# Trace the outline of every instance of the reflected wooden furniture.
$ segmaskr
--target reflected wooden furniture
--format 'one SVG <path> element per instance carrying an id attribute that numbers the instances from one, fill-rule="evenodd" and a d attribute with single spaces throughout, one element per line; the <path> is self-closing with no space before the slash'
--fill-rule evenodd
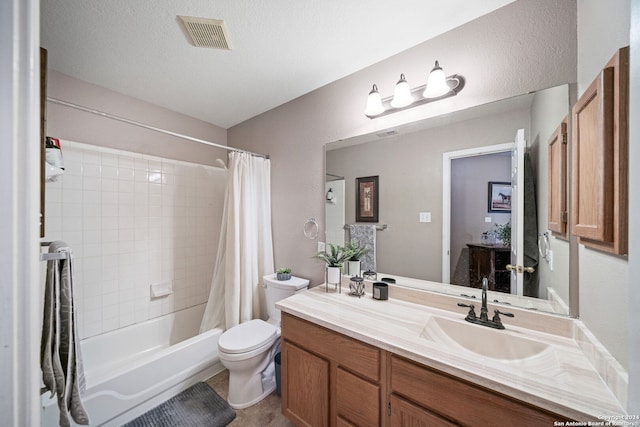
<path id="1" fill-rule="evenodd" d="M 282 317 L 282 413 L 298 426 L 387 427 L 480 425 L 485 426 L 528 426 L 553 425 L 554 421 L 567 419 L 530 404 L 450 375 L 383 350 L 283 312 Z"/>
<path id="2" fill-rule="evenodd" d="M 628 210 L 627 205 L 628 181 L 628 95 L 629 49 L 627 47 L 619 50 L 585 91 L 572 109 L 572 180 L 571 233 L 580 238 L 579 242 L 588 247 L 616 254 L 626 254 L 628 239 Z"/>
<path id="3" fill-rule="evenodd" d="M 510 262 L 511 254 L 510 247 L 499 245 L 467 244 L 469 251 L 469 286 L 475 288 L 481 288 L 484 276 L 488 279 L 489 290 L 510 293 L 510 273 L 506 267 Z"/>
<path id="4" fill-rule="evenodd" d="M 548 143 L 548 229 L 557 237 L 568 239 L 567 184 L 567 169 L 568 117 L 565 117 L 561 123 L 551 136 Z"/>

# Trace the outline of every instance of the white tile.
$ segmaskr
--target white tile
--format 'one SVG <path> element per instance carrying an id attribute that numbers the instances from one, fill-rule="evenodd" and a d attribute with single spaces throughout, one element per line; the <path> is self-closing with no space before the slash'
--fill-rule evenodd
<path id="1" fill-rule="evenodd" d="M 101 188 L 103 192 L 118 192 L 118 183 L 119 181 L 117 179 L 103 178 L 101 184 Z"/>
<path id="2" fill-rule="evenodd" d="M 85 149 L 83 153 L 82 161 L 84 165 L 91 164 L 101 164 L 101 156 L 99 152 L 94 151 L 90 149 Z"/>
<path id="3" fill-rule="evenodd" d="M 80 189 L 74 189 L 64 188 L 62 192 L 62 202 L 64 205 L 73 204 L 81 204 L 83 199 L 83 191 Z"/>
<path id="4" fill-rule="evenodd" d="M 103 316 L 114 317 L 112 316 L 117 316 L 118 312 L 118 299 L 119 297 L 118 292 L 113 292 L 109 293 L 103 294 L 102 298 L 102 302 Z"/>
<path id="5" fill-rule="evenodd" d="M 119 193 L 134 193 L 135 188 L 134 185 L 134 181 L 120 180 L 119 179 L 118 189 Z"/>
<path id="6" fill-rule="evenodd" d="M 118 170 L 117 166 L 109 165 L 105 165 L 103 164 L 101 171 L 101 175 L 102 179 L 117 179 L 118 177 Z"/>
<path id="7" fill-rule="evenodd" d="M 118 158 L 118 165 L 119 169 L 122 168 L 133 168 L 134 166 L 134 158 L 133 156 L 125 155 L 119 155 Z"/>
<path id="8" fill-rule="evenodd" d="M 103 294 L 103 295 L 110 294 L 115 294 L 118 292 L 119 288 L 119 283 L 117 279 L 113 279 L 109 280 L 105 280 L 104 279 L 102 288 Z"/>
<path id="9" fill-rule="evenodd" d="M 118 163 L 118 157 L 116 154 L 112 153 L 103 152 L 102 154 L 101 152 L 101 163 L 103 167 L 106 165 L 114 167 L 117 167 Z"/>
<path id="10" fill-rule="evenodd" d="M 83 202 L 83 203 L 88 204 L 99 204 L 101 203 L 102 195 L 100 191 L 93 191 L 83 190 L 82 194 Z"/>
<path id="11" fill-rule="evenodd" d="M 50 202 L 54 202 L 58 203 L 62 202 L 62 190 L 61 186 L 55 187 L 51 186 L 50 183 L 46 183 L 45 186 L 45 202 L 50 203 Z"/>
<path id="12" fill-rule="evenodd" d="M 101 175 L 101 164 L 99 163 L 94 164 L 92 163 L 86 163 L 82 168 L 82 173 L 83 177 L 94 177 L 99 178 Z"/>

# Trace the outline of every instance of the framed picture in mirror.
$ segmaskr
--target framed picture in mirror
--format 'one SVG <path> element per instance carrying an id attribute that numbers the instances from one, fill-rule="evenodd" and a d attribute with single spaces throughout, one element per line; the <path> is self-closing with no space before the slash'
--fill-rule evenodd
<path id="1" fill-rule="evenodd" d="M 356 178 L 356 222 L 378 222 L 379 214 L 378 210 L 379 204 L 378 198 L 379 190 L 379 176 L 371 176 L 369 177 L 364 177 Z"/>
<path id="2" fill-rule="evenodd" d="M 488 212 L 511 213 L 511 193 L 512 195 L 511 183 L 507 182 L 498 182 L 490 181 L 488 184 Z"/>

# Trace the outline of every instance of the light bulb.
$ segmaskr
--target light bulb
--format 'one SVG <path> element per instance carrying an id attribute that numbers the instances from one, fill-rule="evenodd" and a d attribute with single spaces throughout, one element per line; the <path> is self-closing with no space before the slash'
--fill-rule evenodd
<path id="1" fill-rule="evenodd" d="M 428 77 L 426 86 L 422 96 L 425 98 L 436 98 L 442 96 L 446 94 L 451 90 L 446 82 L 446 77 L 443 70 L 439 65 L 437 60 L 434 67 L 430 73 Z"/>
<path id="2" fill-rule="evenodd" d="M 401 108 L 410 105 L 414 100 L 411 94 L 411 91 L 409 85 L 406 80 L 404 74 L 401 74 L 400 79 L 396 85 L 393 98 L 391 102 L 391 106 L 395 108 Z"/>
<path id="3" fill-rule="evenodd" d="M 384 112 L 384 108 L 382 104 L 382 100 L 380 95 L 376 84 L 374 84 L 373 87 L 368 96 L 366 108 L 364 113 L 368 116 L 374 116 L 380 114 Z"/>

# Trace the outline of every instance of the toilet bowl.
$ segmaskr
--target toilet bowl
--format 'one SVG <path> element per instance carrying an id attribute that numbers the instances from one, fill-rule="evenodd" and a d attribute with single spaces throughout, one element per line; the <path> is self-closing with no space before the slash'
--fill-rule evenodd
<path id="1" fill-rule="evenodd" d="M 267 321 L 256 319 L 245 322 L 230 328 L 221 335 L 218 344 L 219 355 L 221 364 L 229 370 L 229 388 L 227 401 L 232 408 L 241 409 L 254 405 L 276 389 L 274 362 L 274 358 L 280 348 L 280 310 L 275 308 L 275 303 L 300 291 L 306 290 L 310 281 L 292 276 L 288 281 L 278 281 L 275 274 L 262 277 L 267 288 L 265 292 L 269 317 Z"/>

